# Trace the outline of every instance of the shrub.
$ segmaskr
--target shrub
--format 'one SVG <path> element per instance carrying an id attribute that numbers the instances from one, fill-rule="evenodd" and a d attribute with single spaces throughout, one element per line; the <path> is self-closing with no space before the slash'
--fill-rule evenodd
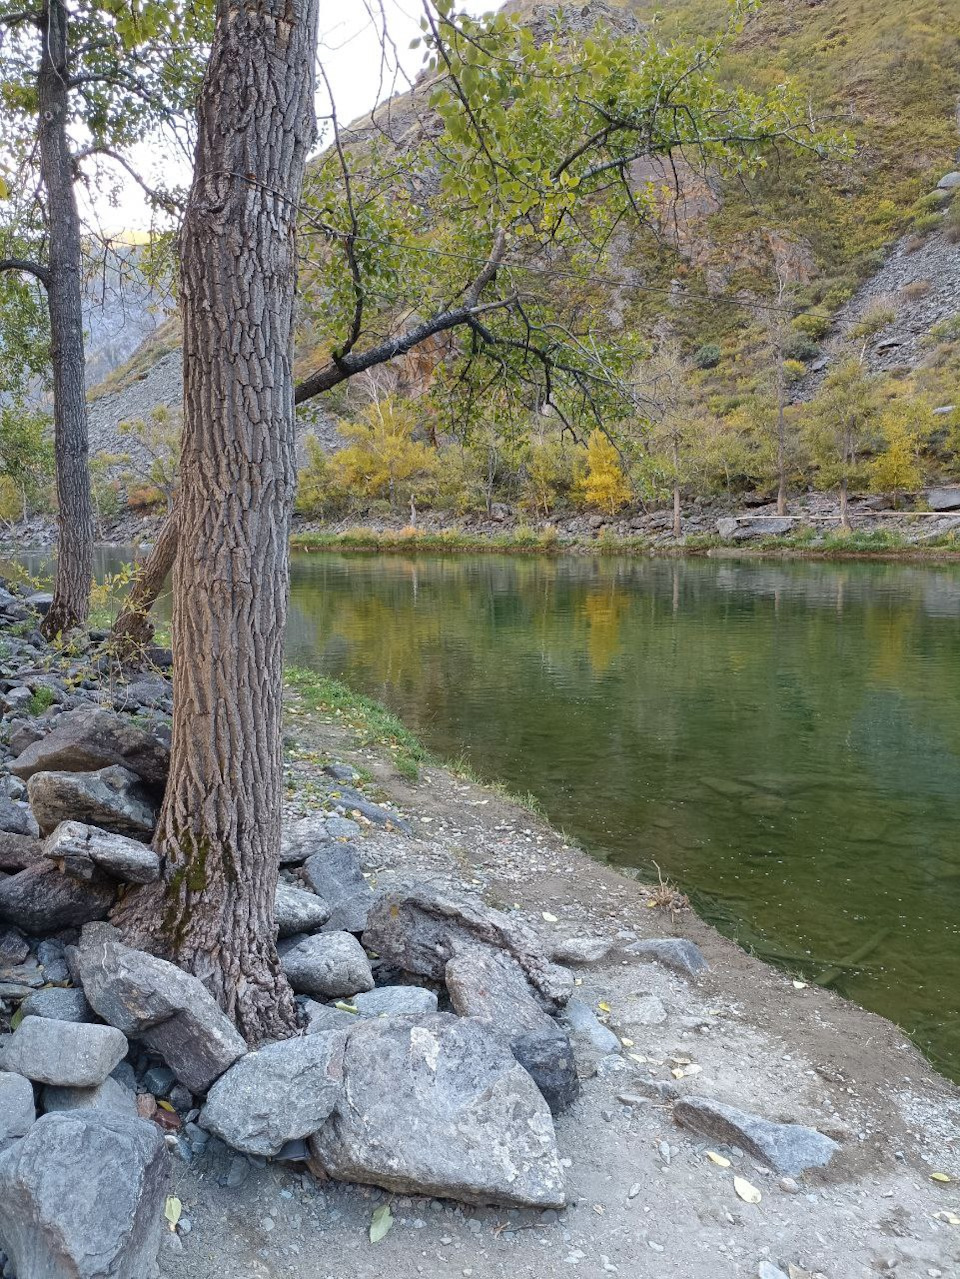
<path id="1" fill-rule="evenodd" d="M 913 221 L 914 231 L 919 235 L 924 236 L 936 229 L 941 225 L 943 220 L 942 215 L 938 212 L 927 213 L 916 216 Z"/>
<path id="2" fill-rule="evenodd" d="M 716 344 L 710 343 L 702 346 L 694 353 L 693 360 L 695 367 L 701 370 L 706 370 L 714 368 L 721 362 L 721 348 Z"/>
<path id="3" fill-rule="evenodd" d="M 802 362 L 814 359 L 819 354 L 819 347 L 812 339 L 802 333 L 793 333 L 787 338 L 783 349 L 785 357 L 792 362 Z"/>
<path id="4" fill-rule="evenodd" d="M 17 487 L 10 478 L 4 475 L 0 475 L 0 521 L 9 523 L 18 520 L 23 514 L 21 497 Z"/>
<path id="5" fill-rule="evenodd" d="M 790 325 L 795 332 L 813 339 L 823 339 L 830 327 L 830 317 L 814 313 L 804 313 L 795 317 Z"/>
<path id="6" fill-rule="evenodd" d="M 297 512 L 309 518 L 323 517 L 335 503 L 338 494 L 333 481 L 328 458 L 316 436 L 309 432 L 303 440 L 306 457 L 305 465 L 299 470 L 295 506 Z"/>
<path id="7" fill-rule="evenodd" d="M 931 285 L 927 279 L 911 281 L 901 291 L 901 295 L 904 300 L 910 302 L 916 302 L 927 296 L 930 291 Z"/>
<path id="8" fill-rule="evenodd" d="M 594 507 L 607 514 L 613 514 L 628 502 L 632 496 L 629 484 L 621 466 L 617 450 L 602 431 L 595 429 L 588 438 L 585 461 L 577 481 L 577 494 L 582 504 Z"/>
<path id="9" fill-rule="evenodd" d="M 785 359 L 783 365 L 783 370 L 785 378 L 788 384 L 794 384 L 802 379 L 806 373 L 806 366 L 800 361 L 793 359 Z"/>

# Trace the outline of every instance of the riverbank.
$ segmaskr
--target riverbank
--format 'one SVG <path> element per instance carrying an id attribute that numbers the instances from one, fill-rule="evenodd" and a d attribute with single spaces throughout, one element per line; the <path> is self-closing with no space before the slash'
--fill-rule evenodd
<path id="1" fill-rule="evenodd" d="M 291 818 L 314 811 L 316 779 L 325 765 L 353 766 L 371 798 L 396 806 L 412 833 L 366 826 L 362 844 L 365 873 L 379 891 L 413 879 L 460 883 L 537 931 L 548 945 L 567 955 L 573 940 L 595 939 L 600 961 L 575 965 L 576 994 L 621 1041 L 582 1078 L 580 1099 L 556 1124 L 567 1184 L 568 1205 L 561 1212 L 475 1208 L 304 1178 L 278 1166 L 251 1167 L 240 1187 L 221 1186 L 215 1169 L 178 1168 L 177 1189 L 192 1229 L 162 1261 L 169 1279 L 211 1279 L 225 1271 L 268 1279 L 439 1275 L 494 1279 L 558 1276 L 729 1279 L 873 1279 L 880 1272 L 915 1279 L 954 1275 L 960 1265 L 960 1199 L 960 1093 L 931 1068 L 891 1024 L 824 990 L 803 986 L 739 950 L 670 896 L 630 881 L 591 859 L 528 810 L 422 757 L 416 782 L 399 770 L 391 726 L 331 688 L 294 681 L 289 701 L 288 788 Z M 741 1149 L 677 1125 L 678 1101 L 686 1096 L 713 1099 L 777 1120 L 806 1123 L 838 1141 L 841 1150 L 827 1169 L 794 1178 L 778 1175 Z M 636 940 L 685 938 L 699 947 L 711 970 L 695 976 L 640 959 L 628 949 Z M 368 1241 L 372 1212 L 389 1203 L 395 1224 L 381 1244 Z M 736 1192 L 735 1176 L 760 1193 L 759 1202 L 747 1202 Z"/>
<path id="2" fill-rule="evenodd" d="M 431 1274 L 479 1279 L 624 1276 L 654 1279 L 866 1279 L 888 1271 L 909 1279 L 946 1278 L 960 1266 L 960 1092 L 931 1068 L 890 1022 L 753 959 L 696 917 L 670 885 L 644 886 L 593 860 L 529 809 L 434 760 L 394 716 L 336 682 L 295 670 L 288 677 L 285 771 L 287 828 L 325 812 L 352 823 L 364 879 L 378 897 L 415 883 L 470 893 L 537 937 L 544 951 L 569 966 L 580 1012 L 571 1025 L 581 1093 L 554 1124 L 566 1191 L 561 1208 L 491 1208 L 321 1179 L 314 1165 L 239 1154 L 198 1128 L 190 1094 L 153 1112 L 171 1150 L 178 1220 L 165 1235 L 160 1267 L 168 1279 L 216 1279 L 224 1273 L 259 1279 L 377 1279 L 385 1272 L 402 1279 Z M 100 701 L 163 736 L 170 688 L 162 674 L 99 686 L 78 651 L 42 654 L 27 624 L 11 631 L 4 716 L 24 741 L 51 731 L 64 710 Z M 790 1149 L 756 1149 L 772 1121 Z M 381 1242 L 371 1242 L 371 1221 L 388 1208 L 391 1227 Z M 828 1163 L 814 1167 L 802 1153 L 813 1143 Z M 716 1105 L 742 1113 L 718 1126 Z M 796 1159 L 792 1172 L 773 1165 Z"/>

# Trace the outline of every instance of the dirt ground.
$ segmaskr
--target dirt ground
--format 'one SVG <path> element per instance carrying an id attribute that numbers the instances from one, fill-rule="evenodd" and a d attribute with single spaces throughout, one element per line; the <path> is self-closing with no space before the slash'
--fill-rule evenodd
<path id="1" fill-rule="evenodd" d="M 309 778 L 326 758 L 349 762 L 371 774 L 370 793 L 396 802 L 418 832 L 414 838 L 371 830 L 365 842 L 365 865 L 378 885 L 421 876 L 460 879 L 493 905 L 517 911 L 550 943 L 590 934 L 628 942 L 635 937 L 682 935 L 701 946 L 712 971 L 694 980 L 618 952 L 600 966 L 576 969 L 581 999 L 610 1007 L 609 1023 L 629 1044 L 621 1070 L 585 1079 L 580 1100 L 556 1124 L 567 1175 L 568 1206 L 560 1213 L 470 1208 L 329 1182 L 280 1166 L 251 1167 L 227 1154 L 205 1156 L 190 1169 L 176 1160 L 176 1188 L 186 1221 L 161 1254 L 162 1273 L 172 1279 L 413 1279 L 418 1275 L 481 1279 L 599 1279 L 616 1273 L 624 1279 L 779 1279 L 775 1267 L 792 1278 L 861 1279 L 890 1272 L 903 1279 L 960 1277 L 960 1202 L 960 1091 L 937 1074 L 892 1024 L 819 988 L 797 988 L 789 976 L 754 960 L 687 911 L 674 915 L 648 906 L 650 892 L 570 846 L 543 822 L 493 793 L 431 766 L 414 785 L 399 779 L 384 753 L 356 747 L 346 729 L 315 720 L 295 730 L 301 752 L 291 769 L 304 785 L 292 811 L 309 810 Z M 658 1097 L 630 1105 L 617 1099 L 693 1065 L 702 1069 L 675 1082 L 683 1093 L 713 1097 L 775 1120 L 805 1122 L 840 1141 L 842 1149 L 827 1171 L 791 1183 L 739 1152 L 708 1143 L 675 1125 L 671 1103 Z M 396 1223 L 380 1243 L 368 1240 L 371 1213 L 382 1202 L 390 1202 Z M 733 1176 L 745 1177 L 763 1196 L 757 1205 L 742 1201 L 734 1191 Z M 660 1000 L 667 1017 L 650 1025 L 651 995 Z M 707 1158 L 708 1148 L 731 1159 L 727 1169 Z"/>

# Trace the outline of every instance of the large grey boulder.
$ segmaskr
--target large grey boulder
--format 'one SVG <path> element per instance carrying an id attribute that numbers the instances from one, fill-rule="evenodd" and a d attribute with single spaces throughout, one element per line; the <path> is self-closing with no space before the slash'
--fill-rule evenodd
<path id="1" fill-rule="evenodd" d="M 169 1178 L 169 1165 L 163 1139 L 157 1127 L 140 1119 L 76 1109 L 42 1116 L 21 1141 L 0 1155 L 0 1234 L 18 1279 L 148 1279 L 154 1272 L 164 1227 L 164 1208 Z"/>
<path id="2" fill-rule="evenodd" d="M 127 1053 L 128 1047 L 125 1035 L 115 1028 L 98 1024 L 57 1021 L 52 1019 L 27 1016 L 22 1020 L 6 1045 L 3 1054 L 3 1066 L 38 1083 L 76 1087 L 91 1087 L 101 1084 Z"/>
<path id="3" fill-rule="evenodd" d="M 676 971 L 687 977 L 699 975 L 710 970 L 709 966 L 699 947 L 690 940 L 683 938 L 659 938 L 641 940 L 630 944 L 625 948 L 627 954 L 659 963 Z"/>
<path id="4" fill-rule="evenodd" d="M 343 1054 L 347 1034 L 336 1030 L 272 1043 L 239 1059 L 210 1089 L 198 1123 L 238 1151 L 265 1156 L 275 1156 L 288 1141 L 304 1138 L 318 1129 L 333 1110 L 341 1091 Z"/>
<path id="5" fill-rule="evenodd" d="M 169 750 L 166 745 L 124 716 L 84 707 L 60 715 L 53 730 L 44 737 L 26 748 L 11 764 L 11 772 L 25 780 L 40 772 L 94 772 L 117 765 L 124 767 L 154 789 L 163 789 L 169 769 Z"/>
<path id="6" fill-rule="evenodd" d="M 384 961 L 409 972 L 442 981 L 448 961 L 461 950 L 482 943 L 506 952 L 516 961 L 533 989 L 548 1008 L 563 1006 L 573 990 L 573 980 L 569 971 L 551 962 L 532 933 L 521 923 L 452 886 L 417 884 L 376 898 L 363 937 L 364 944 Z"/>
<path id="7" fill-rule="evenodd" d="M 477 1021 L 438 1013 L 417 1022 L 407 1018 L 363 1018 L 348 1038 L 343 1059 L 343 1093 L 331 1116 L 310 1141 L 311 1154 L 330 1175 L 338 1179 L 376 1185 L 397 1192 L 456 1199 L 465 1202 L 559 1208 L 565 1199 L 552 1119 L 548 1107 L 527 1072 L 516 1063 L 504 1042 Z"/>
<path id="8" fill-rule="evenodd" d="M 0 795 L 0 832 L 35 838 L 39 832 L 38 825 L 28 805 Z"/>
<path id="9" fill-rule="evenodd" d="M 308 933 L 319 929 L 330 918 L 330 906 L 322 896 L 295 887 L 281 881 L 277 884 L 275 903 L 275 921 L 278 937 L 285 938 L 301 933 Z"/>
<path id="10" fill-rule="evenodd" d="M 334 1029 L 350 1030 L 356 1025 L 358 1014 L 307 998 L 301 1001 L 304 1020 L 304 1034 L 324 1033 Z"/>
<path id="11" fill-rule="evenodd" d="M 0 1070 L 0 1152 L 14 1141 L 26 1135 L 36 1118 L 33 1087 L 30 1081 L 23 1075 L 10 1071 Z"/>
<path id="12" fill-rule="evenodd" d="M 799 1124 L 772 1122 L 720 1102 L 704 1098 L 688 1097 L 676 1102 L 673 1115 L 678 1123 L 704 1137 L 730 1145 L 736 1145 L 781 1175 L 797 1177 L 808 1169 L 825 1167 L 840 1148 L 836 1142 L 813 1129 Z"/>
<path id="13" fill-rule="evenodd" d="M 359 851 L 353 844 L 333 842 L 309 857 L 304 864 L 303 875 L 312 888 L 330 904 L 330 916 L 326 925 L 328 931 L 344 931 L 361 934 L 366 926 L 374 895 L 362 872 Z"/>
<path id="14" fill-rule="evenodd" d="M 568 1036 L 555 1020 L 544 1011 L 517 962 L 505 953 L 486 946 L 468 946 L 448 961 L 445 970 L 445 981 L 453 1008 L 461 1015 L 481 1019 L 496 1033 L 505 1037 L 515 1057 L 533 1077 L 555 1115 L 561 1112 L 579 1095 L 579 1081 L 572 1046 Z"/>
<path id="15" fill-rule="evenodd" d="M 86 881 L 78 881 L 62 874 L 52 862 L 42 860 L 0 882 L 0 921 L 14 924 L 31 934 L 46 934 L 104 918 L 115 901 L 116 885 L 102 876 Z"/>
<path id="16" fill-rule="evenodd" d="M 438 1009 L 438 998 L 434 992 L 417 986 L 399 985 L 381 987 L 354 995 L 352 1002 L 361 1016 L 409 1015 L 418 1016 L 435 1013 Z"/>
<path id="17" fill-rule="evenodd" d="M 24 1000 L 20 1007 L 24 1017 L 30 1016 L 69 1022 L 85 1022 L 93 1020 L 93 1014 L 82 990 L 52 986 L 34 992 Z"/>
<path id="18" fill-rule="evenodd" d="M 80 773 L 45 771 L 33 773 L 27 782 L 30 802 L 42 833 L 47 834 L 63 821 L 75 820 L 135 838 L 152 836 L 158 815 L 158 808 L 152 795 L 134 773 L 122 767 L 112 766 L 94 772 Z"/>
<path id="19" fill-rule="evenodd" d="M 48 1086 L 43 1089 L 41 1101 L 45 1113 L 70 1110 L 91 1110 L 102 1113 L 135 1117 L 138 1113 L 135 1093 L 112 1077 L 107 1077 L 99 1086 L 87 1088 Z"/>
<path id="20" fill-rule="evenodd" d="M 786 517 L 759 517 L 741 516 L 720 518 L 717 522 L 717 531 L 719 536 L 725 540 L 741 541 L 772 536 L 779 536 L 793 532 L 800 527 L 800 521 Z"/>
<path id="21" fill-rule="evenodd" d="M 62 821 L 47 838 L 44 845 L 44 855 L 59 865 L 66 874 L 79 879 L 90 879 L 101 872 L 124 882 L 142 884 L 158 880 L 160 873 L 160 858 L 153 849 L 139 841 L 77 821 Z"/>
<path id="22" fill-rule="evenodd" d="M 173 964 L 120 943 L 116 930 L 107 925 L 93 925 L 83 930 L 79 958 L 80 977 L 88 1002 L 103 1020 L 139 1040 L 162 1057 L 177 1078 L 191 1093 L 201 1094 L 246 1051 L 246 1043 L 202 983 Z"/>
<path id="23" fill-rule="evenodd" d="M 281 842 L 280 865 L 299 865 L 312 855 L 329 848 L 339 839 L 352 839 L 360 836 L 361 830 L 359 824 L 349 819 L 321 812 L 312 814 L 299 820 L 283 832 Z"/>
<path id="24" fill-rule="evenodd" d="M 295 992 L 319 998 L 337 998 L 372 989 L 374 982 L 370 964 L 362 946 L 352 934 L 345 932 L 332 932 L 308 937 L 282 952 L 281 959 L 282 969 Z"/>
<path id="25" fill-rule="evenodd" d="M 0 831 L 0 872 L 17 872 L 43 859 L 42 843 L 39 839 Z"/>
<path id="26" fill-rule="evenodd" d="M 960 510 L 960 487 L 947 487 L 928 490 L 925 495 L 926 502 L 931 511 L 945 511 Z"/>

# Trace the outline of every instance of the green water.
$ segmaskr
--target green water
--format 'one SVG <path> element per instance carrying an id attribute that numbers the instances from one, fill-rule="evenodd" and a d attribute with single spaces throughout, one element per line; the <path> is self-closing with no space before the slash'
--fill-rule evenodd
<path id="1" fill-rule="evenodd" d="M 389 704 L 438 754 L 468 757 L 478 772 L 538 797 L 547 815 L 597 857 L 649 871 L 655 861 L 726 934 L 814 979 L 827 975 L 837 990 L 899 1022 L 942 1069 L 960 1079 L 960 570 L 904 565 L 501 557 L 347 556 L 328 553 L 294 556 L 288 659 L 333 675 Z"/>

